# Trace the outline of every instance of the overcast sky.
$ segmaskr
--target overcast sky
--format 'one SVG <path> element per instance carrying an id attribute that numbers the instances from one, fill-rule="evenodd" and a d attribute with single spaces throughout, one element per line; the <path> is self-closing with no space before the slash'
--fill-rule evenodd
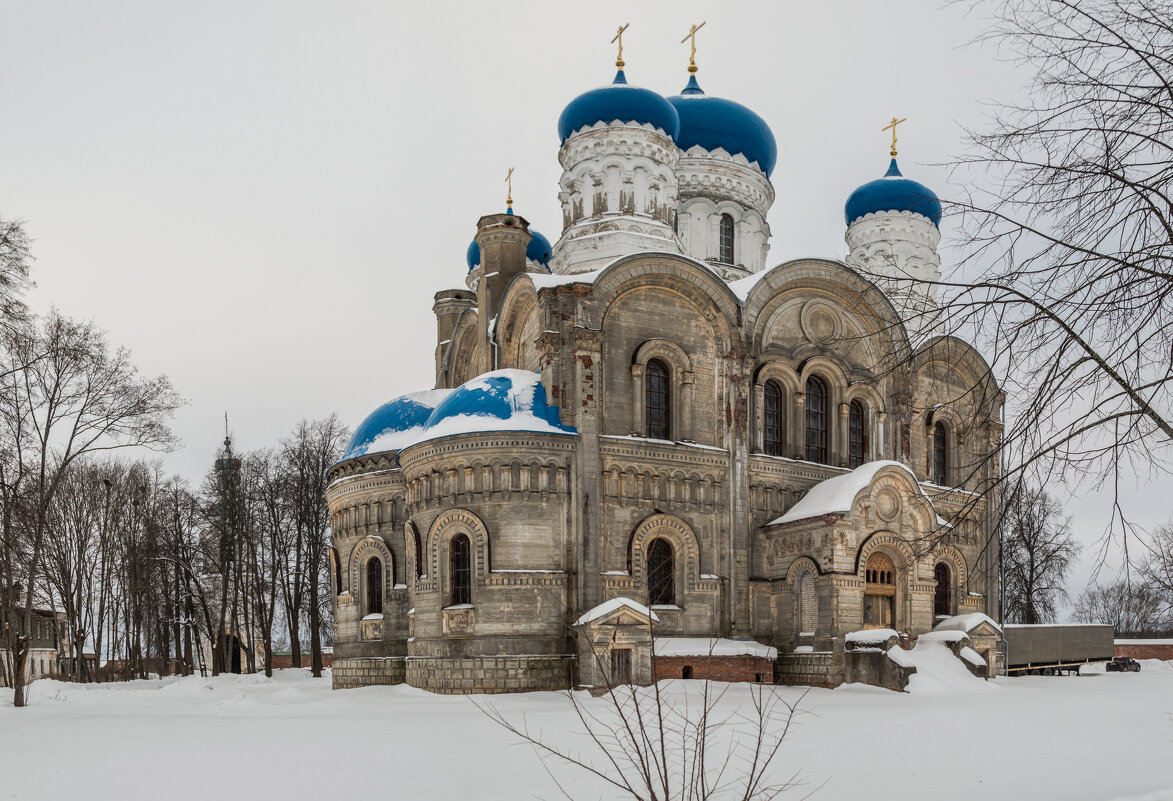
<path id="1" fill-rule="evenodd" d="M 966 46 L 985 25 L 980 13 L 938 2 L 798 2 L 294 3 L 0 3 L 0 217 L 25 219 L 36 257 L 33 305 L 96 321 L 150 374 L 166 373 L 189 402 L 174 420 L 184 448 L 165 457 L 168 470 L 198 481 L 215 456 L 227 410 L 236 443 L 245 450 L 275 444 L 299 419 L 336 413 L 353 429 L 371 409 L 397 394 L 432 386 L 435 325 L 430 305 L 436 290 L 464 285 L 464 254 L 480 215 L 501 210 L 506 169 L 514 165 L 514 208 L 554 242 L 560 232 L 556 120 L 568 100 L 614 76 L 614 30 L 629 21 L 623 49 L 629 82 L 669 94 L 686 82 L 688 25 L 707 21 L 697 40 L 698 79 L 705 90 L 749 105 L 771 125 L 778 141 L 770 265 L 801 256 L 843 256 L 843 201 L 856 186 L 886 171 L 888 140 L 881 127 L 895 114 L 909 119 L 899 132 L 902 170 L 948 197 L 949 185 L 939 163 L 963 149 L 960 126 L 981 126 L 992 100 L 1014 99 L 1027 79 L 987 47 Z M 1081 538 L 1090 541 L 1109 519 L 1102 500 L 1072 505 Z M 1170 507 L 1151 490 L 1135 492 L 1137 516 L 1149 526 L 1167 520 Z"/>

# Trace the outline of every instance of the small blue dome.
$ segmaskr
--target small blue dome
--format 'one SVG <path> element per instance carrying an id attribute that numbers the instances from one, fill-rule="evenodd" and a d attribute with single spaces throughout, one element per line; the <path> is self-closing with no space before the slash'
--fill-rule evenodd
<path id="1" fill-rule="evenodd" d="M 732 155 L 741 154 L 751 163 L 755 163 L 769 178 L 777 162 L 777 147 L 775 137 L 766 122 L 753 111 L 734 101 L 705 95 L 693 75 L 680 95 L 666 98 L 675 108 L 680 118 L 679 134 L 676 138 L 678 146 L 685 151 L 696 145 L 710 151 L 721 148 Z"/>
<path id="2" fill-rule="evenodd" d="M 454 390 L 435 407 L 424 425 L 428 438 L 475 431 L 518 430 L 574 433 L 574 428 L 561 425 L 558 407 L 547 405 L 545 390 L 539 373 L 512 369 L 502 369 L 482 375 L 463 384 Z"/>
<path id="3" fill-rule="evenodd" d="M 918 182 L 903 177 L 894 157 L 886 174 L 857 188 L 849 197 L 845 206 L 845 218 L 848 226 L 866 214 L 893 211 L 906 211 L 919 214 L 929 219 L 935 226 L 939 227 L 942 211 L 941 203 L 932 191 Z"/>
<path id="4" fill-rule="evenodd" d="M 628 85 L 623 70 L 619 69 L 612 84 L 585 92 L 574 99 L 565 107 L 558 121 L 558 133 L 563 144 L 576 132 L 599 122 L 612 122 L 649 124 L 675 139 L 680 128 L 680 121 L 676 111 L 669 102 L 653 91 Z"/>
<path id="5" fill-rule="evenodd" d="M 432 390 L 408 394 L 394 399 L 380 406 L 357 427 L 340 461 L 371 453 L 393 450 L 397 450 L 402 441 L 410 441 L 413 434 L 422 431 L 435 407 L 450 394 L 451 390 Z"/>
<path id="6" fill-rule="evenodd" d="M 552 253 L 552 247 L 548 239 L 539 232 L 531 228 L 529 232 L 532 237 L 526 248 L 526 258 L 539 263 L 548 268 Z M 480 253 L 479 246 L 474 239 L 470 244 L 466 252 L 466 262 L 471 273 L 480 263 Z"/>

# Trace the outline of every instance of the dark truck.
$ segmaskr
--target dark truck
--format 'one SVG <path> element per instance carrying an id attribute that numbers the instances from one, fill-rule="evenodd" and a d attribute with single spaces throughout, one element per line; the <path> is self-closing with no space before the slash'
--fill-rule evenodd
<path id="1" fill-rule="evenodd" d="M 1078 673 L 1080 666 L 1097 662 L 1108 662 L 1114 657 L 1114 626 L 1098 624 L 1050 624 L 1030 625 L 1008 624 L 1004 626 L 1007 671 L 1008 675 Z"/>

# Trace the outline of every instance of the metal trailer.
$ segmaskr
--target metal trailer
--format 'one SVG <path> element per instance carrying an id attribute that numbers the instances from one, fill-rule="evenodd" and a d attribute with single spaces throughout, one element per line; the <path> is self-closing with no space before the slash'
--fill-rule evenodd
<path id="1" fill-rule="evenodd" d="M 1011 675 L 1031 673 L 1058 674 L 1066 671 L 1078 674 L 1081 665 L 1097 662 L 1106 662 L 1114 657 L 1114 626 L 1101 624 L 1046 624 L 1034 625 L 1006 624 L 1004 628 L 1007 673 Z"/>

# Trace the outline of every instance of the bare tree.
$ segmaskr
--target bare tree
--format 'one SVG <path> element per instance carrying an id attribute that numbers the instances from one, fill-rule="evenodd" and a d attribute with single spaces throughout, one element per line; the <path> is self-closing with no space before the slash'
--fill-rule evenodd
<path id="1" fill-rule="evenodd" d="M 0 418 L 0 424 L 9 429 L 6 438 L 13 443 L 16 460 L 27 465 L 27 522 L 29 547 L 24 606 L 25 632 L 30 631 L 34 593 L 49 521 L 49 511 L 65 475 L 76 460 L 86 454 L 131 447 L 168 448 L 174 441 L 166 420 L 181 403 L 166 377 L 140 378 L 125 349 L 110 350 L 101 331 L 91 324 L 72 321 L 53 311 L 27 333 L 15 338 L 10 356 L 22 369 L 8 374 L 12 404 Z M 14 652 L 14 705 L 24 706 L 24 661 L 29 643 L 25 635 Z"/>
<path id="2" fill-rule="evenodd" d="M 1007 0 L 996 5 L 998 21 L 984 39 L 1015 59 L 1031 81 L 1026 102 L 998 106 L 987 131 L 969 131 L 970 153 L 954 163 L 954 176 L 965 183 L 965 193 L 951 204 L 963 224 L 962 261 L 943 285 L 943 316 L 952 330 L 973 336 L 1005 383 L 1009 419 L 1003 442 L 1009 480 L 1042 482 L 1059 478 L 1114 490 L 1122 475 L 1169 476 L 1173 425 L 1173 62 L 1173 9 L 1166 0 Z M 1127 554 L 1131 525 L 1117 497 L 1107 546 L 1119 535 Z"/>
<path id="3" fill-rule="evenodd" d="M 1004 614 L 1007 621 L 1014 623 L 1035 624 L 1056 621 L 1059 602 L 1066 597 L 1065 581 L 1079 551 L 1079 546 L 1071 531 L 1069 518 L 1063 517 L 1061 504 L 1040 488 L 1019 484 L 1006 500 L 1003 519 L 1003 566 L 1005 601 Z"/>
<path id="4" fill-rule="evenodd" d="M 1173 521 L 1158 527 L 1147 540 L 1147 553 L 1139 571 L 1141 579 L 1150 586 L 1155 587 L 1161 596 L 1165 617 L 1169 625 L 1173 628 Z"/>
<path id="5" fill-rule="evenodd" d="M 27 309 L 23 301 L 23 294 L 31 285 L 30 273 L 31 257 L 29 240 L 21 221 L 0 219 L 0 328 L 9 330 L 27 320 Z"/>
<path id="6" fill-rule="evenodd" d="M 1072 617 L 1079 622 L 1113 624 L 1117 636 L 1152 636 L 1162 632 L 1169 626 L 1164 600 L 1156 586 L 1122 579 L 1105 586 L 1089 585 L 1076 601 Z"/>

